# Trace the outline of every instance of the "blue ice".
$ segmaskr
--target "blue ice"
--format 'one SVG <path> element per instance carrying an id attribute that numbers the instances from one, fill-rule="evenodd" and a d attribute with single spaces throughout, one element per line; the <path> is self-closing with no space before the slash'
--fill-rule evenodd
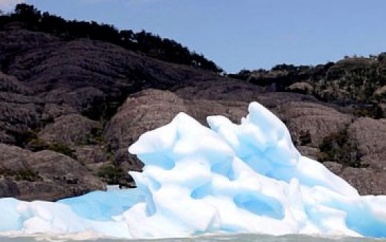
<path id="1" fill-rule="evenodd" d="M 64 199 L 54 203 L 39 201 L 27 202 L 9 198 L 0 198 L 0 232 L 12 232 L 26 234 L 44 233 L 55 234 L 72 234 L 93 233 L 97 237 L 114 237 L 131 239 L 187 237 L 203 234 L 224 233 L 254 233 L 278 235 L 289 234 L 309 234 L 369 237 L 386 237 L 386 196 L 360 196 L 356 190 L 345 181 L 332 173 L 321 164 L 301 155 L 295 148 L 285 125 L 274 115 L 260 104 L 254 102 L 249 105 L 249 114 L 241 120 L 241 124 L 234 124 L 224 116 L 211 116 L 207 119 L 209 128 L 202 125 L 185 113 L 178 114 L 169 124 L 143 134 L 138 141 L 129 147 L 129 152 L 138 156 L 145 164 L 143 172 L 130 172 L 137 184 L 136 189 L 97 191 L 78 197 Z"/>

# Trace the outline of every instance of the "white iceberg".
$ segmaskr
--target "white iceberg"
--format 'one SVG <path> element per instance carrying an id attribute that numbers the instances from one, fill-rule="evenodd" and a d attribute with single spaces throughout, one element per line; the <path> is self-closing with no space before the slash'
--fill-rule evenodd
<path id="1" fill-rule="evenodd" d="M 277 235 L 290 234 L 308 234 L 377 237 L 386 237 L 386 196 L 360 196 L 356 190 L 345 181 L 328 170 L 321 164 L 301 155 L 293 145 L 288 130 L 278 118 L 258 103 L 250 103 L 248 116 L 238 125 L 221 116 L 208 117 L 209 129 L 186 114 L 180 113 L 167 125 L 144 134 L 129 148 L 129 152 L 137 155 L 145 164 L 143 172 L 130 172 L 137 184 L 137 188 L 129 190 L 112 190 L 105 192 L 99 191 L 53 203 L 39 201 L 25 202 L 10 198 L 0 199 L 0 232 L 18 231 L 25 234 L 42 233 L 80 233 L 90 231 L 100 236 L 127 238 L 166 238 L 223 233 L 257 233 Z"/>

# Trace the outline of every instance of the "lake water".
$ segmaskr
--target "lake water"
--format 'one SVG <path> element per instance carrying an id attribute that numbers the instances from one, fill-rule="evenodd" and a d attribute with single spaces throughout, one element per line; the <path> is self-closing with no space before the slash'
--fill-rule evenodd
<path id="1" fill-rule="evenodd" d="M 0 236 L 0 241 L 3 242 L 74 242 L 78 241 L 89 242 L 122 242 L 126 241 L 135 242 L 149 242 L 153 241 L 162 242 L 208 242 L 215 241 L 221 242 L 228 241 L 249 242 L 253 242 L 257 241 L 262 242 L 310 242 L 308 241 L 317 242 L 386 242 L 386 238 L 384 239 L 357 238 L 339 237 L 321 237 L 298 235 L 273 236 L 267 235 L 245 234 L 239 234 L 237 235 L 226 235 L 206 236 L 190 238 L 172 239 L 141 240 L 113 239 L 87 239 L 81 236 L 78 236 L 73 238 L 69 238 L 65 236 L 57 237 L 38 236 L 32 237 L 23 237 L 19 236 L 15 237 L 11 236 Z"/>

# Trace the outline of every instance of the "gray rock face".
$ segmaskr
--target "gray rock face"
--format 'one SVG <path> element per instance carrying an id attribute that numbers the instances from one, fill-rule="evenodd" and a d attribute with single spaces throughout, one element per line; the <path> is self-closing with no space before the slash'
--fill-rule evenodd
<path id="1" fill-rule="evenodd" d="M 74 90 L 63 88 L 54 89 L 41 95 L 45 102 L 52 105 L 53 104 L 64 107 L 69 107 L 73 108 L 77 112 L 81 112 L 89 109 L 94 101 L 98 99 L 103 100 L 104 96 L 104 93 L 98 89 L 93 87 L 85 87 Z"/>
<path id="2" fill-rule="evenodd" d="M 246 115 L 248 103 L 242 102 L 221 101 L 201 99 L 184 99 L 169 91 L 165 91 L 149 89 L 129 96 L 125 103 L 120 107 L 116 115 L 113 116 L 106 129 L 105 136 L 107 142 L 116 155 L 115 159 L 121 163 L 128 159 L 130 165 L 130 169 L 136 169 L 141 168 L 142 164 L 134 157 L 127 153 L 127 148 L 138 139 L 140 135 L 146 132 L 162 126 L 168 123 L 180 112 L 184 112 L 194 117 L 204 125 L 207 125 L 206 121 L 206 117 L 210 115 L 223 115 L 227 116 L 232 120 L 239 123 L 241 118 Z"/>
<path id="3" fill-rule="evenodd" d="M 300 136 L 304 131 L 310 134 L 310 143 L 307 145 L 313 147 L 318 147 L 326 136 L 339 131 L 349 124 L 350 124 L 353 119 L 353 115 L 343 114 L 335 109 L 321 104 L 301 101 L 303 102 L 295 101 L 297 102 L 290 102 L 280 106 L 278 111 L 288 127 L 294 135 L 295 142 L 300 143 Z"/>
<path id="4" fill-rule="evenodd" d="M 78 146 L 74 147 L 74 153 L 78 161 L 86 166 L 93 174 L 97 174 L 99 169 L 100 168 L 104 165 L 109 162 L 110 156 L 109 158 L 109 153 L 106 152 L 106 148 L 102 145 L 81 145 L 83 146 Z"/>
<path id="5" fill-rule="evenodd" d="M 141 170 L 143 163 L 127 153 L 127 148 L 143 133 L 169 123 L 180 112 L 186 112 L 205 126 L 208 115 L 224 115 L 237 124 L 246 115 L 248 104 L 253 101 L 259 101 L 281 118 L 287 125 L 294 140 L 302 154 L 318 159 L 321 154 L 321 146 L 328 137 L 345 130 L 350 141 L 358 150 L 362 166 L 355 168 L 337 160 L 329 160 L 324 162 L 332 171 L 346 179 L 363 194 L 386 194 L 386 136 L 386 121 L 367 118 L 356 118 L 344 108 L 326 104 L 309 95 L 283 92 L 273 92 L 275 88 L 264 88 L 187 66 L 167 63 L 134 53 L 112 44 L 86 39 L 67 40 L 41 33 L 22 30 L 18 31 L 0 31 L 0 62 L 8 64 L 0 67 L 0 197 L 11 196 L 29 200 L 36 199 L 54 200 L 104 188 L 107 182 L 99 174 L 106 166 L 123 173 L 132 170 Z"/>
<path id="6" fill-rule="evenodd" d="M 37 134 L 39 138 L 49 143 L 57 143 L 66 145 L 71 147 L 90 143 L 92 138 L 91 135 L 92 130 L 100 129 L 98 122 L 89 119 L 85 117 L 78 114 L 71 114 L 58 117 L 53 123 L 49 124 L 45 127 Z"/>
<path id="7" fill-rule="evenodd" d="M 13 76 L 6 75 L 6 74 L 0 71 L 0 91 L 3 92 L 9 92 L 21 94 L 30 94 L 32 93 L 30 89 L 23 85 L 18 79 Z"/>
<path id="8" fill-rule="evenodd" d="M 115 159 L 121 163 L 128 159 L 130 164 L 130 169 L 137 170 L 141 168 L 142 164 L 132 156 L 129 157 L 127 149 L 129 145 L 135 142 L 142 133 L 157 128 L 166 124 L 172 120 L 177 113 L 187 111 L 181 98 L 169 91 L 151 90 L 147 90 L 130 96 L 119 109 L 116 115 L 113 116 L 107 127 L 105 134 L 106 140 L 110 145 L 111 149 L 115 152 Z"/>
<path id="9" fill-rule="evenodd" d="M 363 194 L 386 194 L 384 183 L 386 166 L 378 159 L 385 159 L 383 146 L 384 120 L 376 120 L 369 118 L 356 118 L 350 114 L 344 113 L 330 105 L 326 105 L 306 96 L 282 93 L 278 95 L 266 94 L 259 95 L 260 100 L 285 121 L 301 153 L 317 160 L 321 152 L 319 148 L 326 137 L 347 129 L 350 141 L 354 143 L 360 143 L 359 149 L 365 155 L 360 158 L 363 165 L 370 165 L 366 168 L 356 168 L 334 162 L 325 162 L 326 166 L 349 182 Z M 168 123 L 178 112 L 183 111 L 194 117 L 206 126 L 206 116 L 215 114 L 223 115 L 228 117 L 237 123 L 246 113 L 248 102 L 239 102 L 220 100 L 213 100 L 197 98 L 184 99 L 172 93 L 158 90 L 148 90 L 129 97 L 113 118 L 105 134 L 117 150 L 121 150 L 122 159 L 132 159 L 125 156 L 128 146 L 139 137 L 142 133 Z M 302 145 L 303 131 L 308 131 L 309 141 Z M 162 118 L 156 118 L 158 113 L 163 113 Z M 137 160 L 133 165 L 140 164 Z"/>
<path id="10" fill-rule="evenodd" d="M 386 139 L 386 119 L 382 119 L 376 120 L 369 118 L 359 118 L 349 126 L 348 130 L 348 134 L 351 139 L 355 140 L 362 155 L 362 159 L 372 168 L 381 171 L 383 170 L 386 171 L 386 143 L 384 142 Z"/>
<path id="11" fill-rule="evenodd" d="M 13 146 L 0 144 L 0 191 L 2 196 L 10 196 L 26 200 L 34 200 L 38 199 L 49 200 L 55 200 L 66 197 L 80 195 L 93 190 L 104 189 L 105 185 L 97 178 L 91 175 L 86 167 L 77 161 L 57 152 L 46 150 L 38 152 L 33 152 Z"/>
<path id="12" fill-rule="evenodd" d="M 375 171 L 370 168 L 358 168 L 346 167 L 342 172 L 338 173 L 341 177 L 347 181 L 357 189 L 362 194 L 383 195 L 386 193 L 386 189 L 384 185 L 386 181 L 386 172 Z"/>

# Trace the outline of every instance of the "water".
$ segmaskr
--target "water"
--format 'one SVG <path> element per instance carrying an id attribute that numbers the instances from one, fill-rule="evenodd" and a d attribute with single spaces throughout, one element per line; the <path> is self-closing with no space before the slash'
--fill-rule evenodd
<path id="1" fill-rule="evenodd" d="M 138 240 L 116 239 L 86 239 L 87 235 L 76 236 L 71 238 L 68 236 L 41 236 L 27 237 L 19 236 L 15 237 L 11 236 L 0 236 L 0 241 L 3 242 L 153 242 L 151 241 L 163 242 L 217 242 L 235 241 L 242 242 L 305 242 L 378 242 L 386 242 L 386 238 L 384 239 L 359 238 L 341 237 L 322 237 L 299 235 L 272 236 L 270 235 L 242 234 L 238 234 L 236 235 L 224 235 L 204 236 L 188 238 L 163 239 L 147 240 Z"/>

